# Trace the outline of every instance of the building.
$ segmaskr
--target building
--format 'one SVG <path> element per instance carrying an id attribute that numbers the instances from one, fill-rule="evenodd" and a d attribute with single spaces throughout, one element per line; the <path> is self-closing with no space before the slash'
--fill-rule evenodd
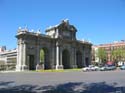
<path id="1" fill-rule="evenodd" d="M 15 67 L 17 63 L 17 50 L 15 49 L 13 50 L 5 50 L 1 52 L 0 53 L 0 70 L 15 70 Z"/>
<path id="2" fill-rule="evenodd" d="M 106 61 L 116 61 L 113 59 L 112 52 L 113 51 L 118 49 L 122 49 L 125 50 L 125 41 L 123 40 L 119 41 L 115 41 L 112 43 L 103 44 L 97 45 L 92 46 L 92 60 L 93 62 L 97 62 L 98 64 L 99 61 L 99 57 L 98 59 L 97 53 L 99 48 L 103 48 L 106 52 L 107 57 Z M 125 59 L 123 58 L 122 58 L 117 61 L 125 61 Z"/>
<path id="3" fill-rule="evenodd" d="M 27 28 L 21 29 L 23 28 L 19 28 L 18 31 L 17 36 L 16 34 L 18 44 L 17 53 L 17 61 L 16 70 L 20 70 L 18 71 L 25 70 L 34 70 L 38 67 L 40 66 L 40 50 L 43 50 L 44 52 L 44 69 L 62 69 L 77 68 L 81 68 L 84 66 L 88 66 L 91 62 L 91 48 L 92 44 L 90 42 L 77 40 L 76 38 L 76 34 L 77 30 L 73 25 L 69 24 L 69 21 L 67 20 L 63 20 L 60 24 L 53 26 L 50 27 L 46 29 L 46 36 L 45 34 L 41 34 L 40 31 L 34 32 L 30 32 Z"/>
<path id="4" fill-rule="evenodd" d="M 0 49 L 0 53 L 6 51 L 6 46 L 1 46 Z"/>
<path id="5" fill-rule="evenodd" d="M 0 61 L 4 61 L 6 65 L 7 64 L 14 63 L 16 64 L 17 57 L 16 59 L 17 55 L 17 50 L 15 48 L 14 50 L 10 50 L 6 51 L 0 53 Z"/>

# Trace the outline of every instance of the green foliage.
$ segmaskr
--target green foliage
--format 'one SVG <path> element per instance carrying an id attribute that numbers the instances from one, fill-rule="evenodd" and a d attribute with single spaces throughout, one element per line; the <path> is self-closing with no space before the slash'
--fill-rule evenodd
<path id="1" fill-rule="evenodd" d="M 107 56 L 106 52 L 103 48 L 99 48 L 97 54 L 98 58 L 99 56 L 99 61 L 105 63 L 106 61 Z"/>
<path id="2" fill-rule="evenodd" d="M 114 61 L 120 61 L 124 60 L 125 56 L 125 50 L 121 48 L 117 48 L 116 50 L 112 50 L 111 53 L 112 57 Z"/>
<path id="3" fill-rule="evenodd" d="M 41 49 L 40 52 L 40 64 L 43 64 L 44 62 L 44 56 L 45 54 L 43 49 Z"/>

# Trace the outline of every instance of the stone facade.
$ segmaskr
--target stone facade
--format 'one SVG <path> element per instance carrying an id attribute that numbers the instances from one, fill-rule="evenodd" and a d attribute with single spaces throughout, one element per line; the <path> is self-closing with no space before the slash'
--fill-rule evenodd
<path id="1" fill-rule="evenodd" d="M 77 68 L 81 68 L 84 66 L 88 66 L 91 62 L 91 48 L 92 44 L 88 42 L 82 41 L 76 39 L 76 32 L 77 32 L 76 28 L 72 25 L 70 25 L 68 20 L 63 20 L 60 24 L 46 29 L 46 35 L 40 33 L 39 31 L 35 33 L 33 32 L 28 31 L 28 29 L 23 29 L 19 28 L 16 36 L 18 41 L 17 61 L 16 70 L 34 70 L 38 68 L 40 63 L 40 50 L 43 49 L 45 54 L 44 57 L 45 57 L 44 62 L 44 69 L 62 69 Z"/>

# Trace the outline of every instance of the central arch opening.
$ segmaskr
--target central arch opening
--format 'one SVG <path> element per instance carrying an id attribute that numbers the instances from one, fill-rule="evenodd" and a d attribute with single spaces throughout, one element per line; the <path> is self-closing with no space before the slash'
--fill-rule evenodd
<path id="1" fill-rule="evenodd" d="M 77 51 L 76 54 L 76 60 L 77 66 L 78 68 L 82 68 L 83 67 L 82 60 L 82 53 L 79 51 Z"/>
<path id="2" fill-rule="evenodd" d="M 47 48 L 42 48 L 40 51 L 40 64 L 44 65 L 44 69 L 51 69 L 50 63 L 49 60 L 49 52 Z"/>
<path id="3" fill-rule="evenodd" d="M 65 69 L 69 69 L 70 67 L 70 58 L 69 51 L 65 49 L 66 50 L 63 50 L 62 54 L 62 58 L 63 68 Z"/>

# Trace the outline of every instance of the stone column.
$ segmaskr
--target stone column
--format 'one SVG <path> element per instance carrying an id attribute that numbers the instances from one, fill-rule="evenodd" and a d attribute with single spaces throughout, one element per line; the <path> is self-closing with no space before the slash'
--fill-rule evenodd
<path id="1" fill-rule="evenodd" d="M 86 55 L 85 54 L 86 50 L 84 46 L 83 53 L 82 59 L 83 61 L 83 66 L 86 66 L 86 60 L 85 62 Z"/>
<path id="2" fill-rule="evenodd" d="M 63 69 L 62 60 L 62 54 L 60 50 L 60 46 L 58 41 L 57 40 L 56 47 L 56 70 L 61 69 Z"/>
<path id="3" fill-rule="evenodd" d="M 85 61 L 85 52 L 83 48 L 81 54 L 82 52 L 82 67 L 86 66 Z"/>
<path id="4" fill-rule="evenodd" d="M 91 50 L 91 46 L 89 49 L 89 64 L 92 64 L 92 57 Z"/>
<path id="5" fill-rule="evenodd" d="M 17 50 L 17 64 L 15 65 L 19 65 L 19 51 L 20 47 L 18 43 Z"/>
<path id="6" fill-rule="evenodd" d="M 16 67 L 16 71 L 19 71 L 19 45 L 18 43 L 17 50 L 17 58 Z"/>
<path id="7" fill-rule="evenodd" d="M 37 47 L 37 64 L 40 64 L 40 49 L 38 44 Z"/>
<path id="8" fill-rule="evenodd" d="M 62 65 L 62 50 L 60 48 L 60 65 Z"/>
<path id="9" fill-rule="evenodd" d="M 37 63 L 36 64 L 36 70 L 42 69 L 42 67 L 40 65 L 40 47 L 38 43 L 36 48 L 37 48 L 36 52 L 37 51 L 36 59 Z"/>
<path id="10" fill-rule="evenodd" d="M 56 69 L 60 68 L 59 67 L 59 44 L 57 40 L 56 45 Z"/>
<path id="11" fill-rule="evenodd" d="M 52 69 L 55 69 L 55 65 L 54 65 L 56 60 L 55 59 L 55 49 L 53 45 L 51 48 L 52 49 L 51 52 L 51 58 L 52 62 L 51 60 L 52 64 L 50 65 L 52 65 Z"/>
<path id="12" fill-rule="evenodd" d="M 60 64 L 59 68 L 62 69 L 63 69 L 62 58 L 62 50 L 60 46 L 60 56 L 59 54 L 60 58 Z"/>
<path id="13" fill-rule="evenodd" d="M 76 48 L 75 47 L 73 48 L 74 54 L 74 64 L 73 68 L 77 68 L 77 64 L 76 61 L 77 63 L 76 58 Z"/>
<path id="14" fill-rule="evenodd" d="M 27 62 L 27 55 L 26 51 L 27 53 L 26 42 L 24 42 L 23 45 L 23 50 L 22 48 L 23 53 L 22 54 L 23 60 L 22 67 L 22 71 L 27 70 L 28 69 Z"/>
<path id="15" fill-rule="evenodd" d="M 69 50 L 70 56 L 70 68 L 74 68 L 74 48 L 72 47 L 69 48 L 70 52 Z"/>
<path id="16" fill-rule="evenodd" d="M 17 54 L 17 60 L 16 71 L 21 71 L 22 69 L 22 45 L 21 41 L 18 41 L 18 45 Z"/>

